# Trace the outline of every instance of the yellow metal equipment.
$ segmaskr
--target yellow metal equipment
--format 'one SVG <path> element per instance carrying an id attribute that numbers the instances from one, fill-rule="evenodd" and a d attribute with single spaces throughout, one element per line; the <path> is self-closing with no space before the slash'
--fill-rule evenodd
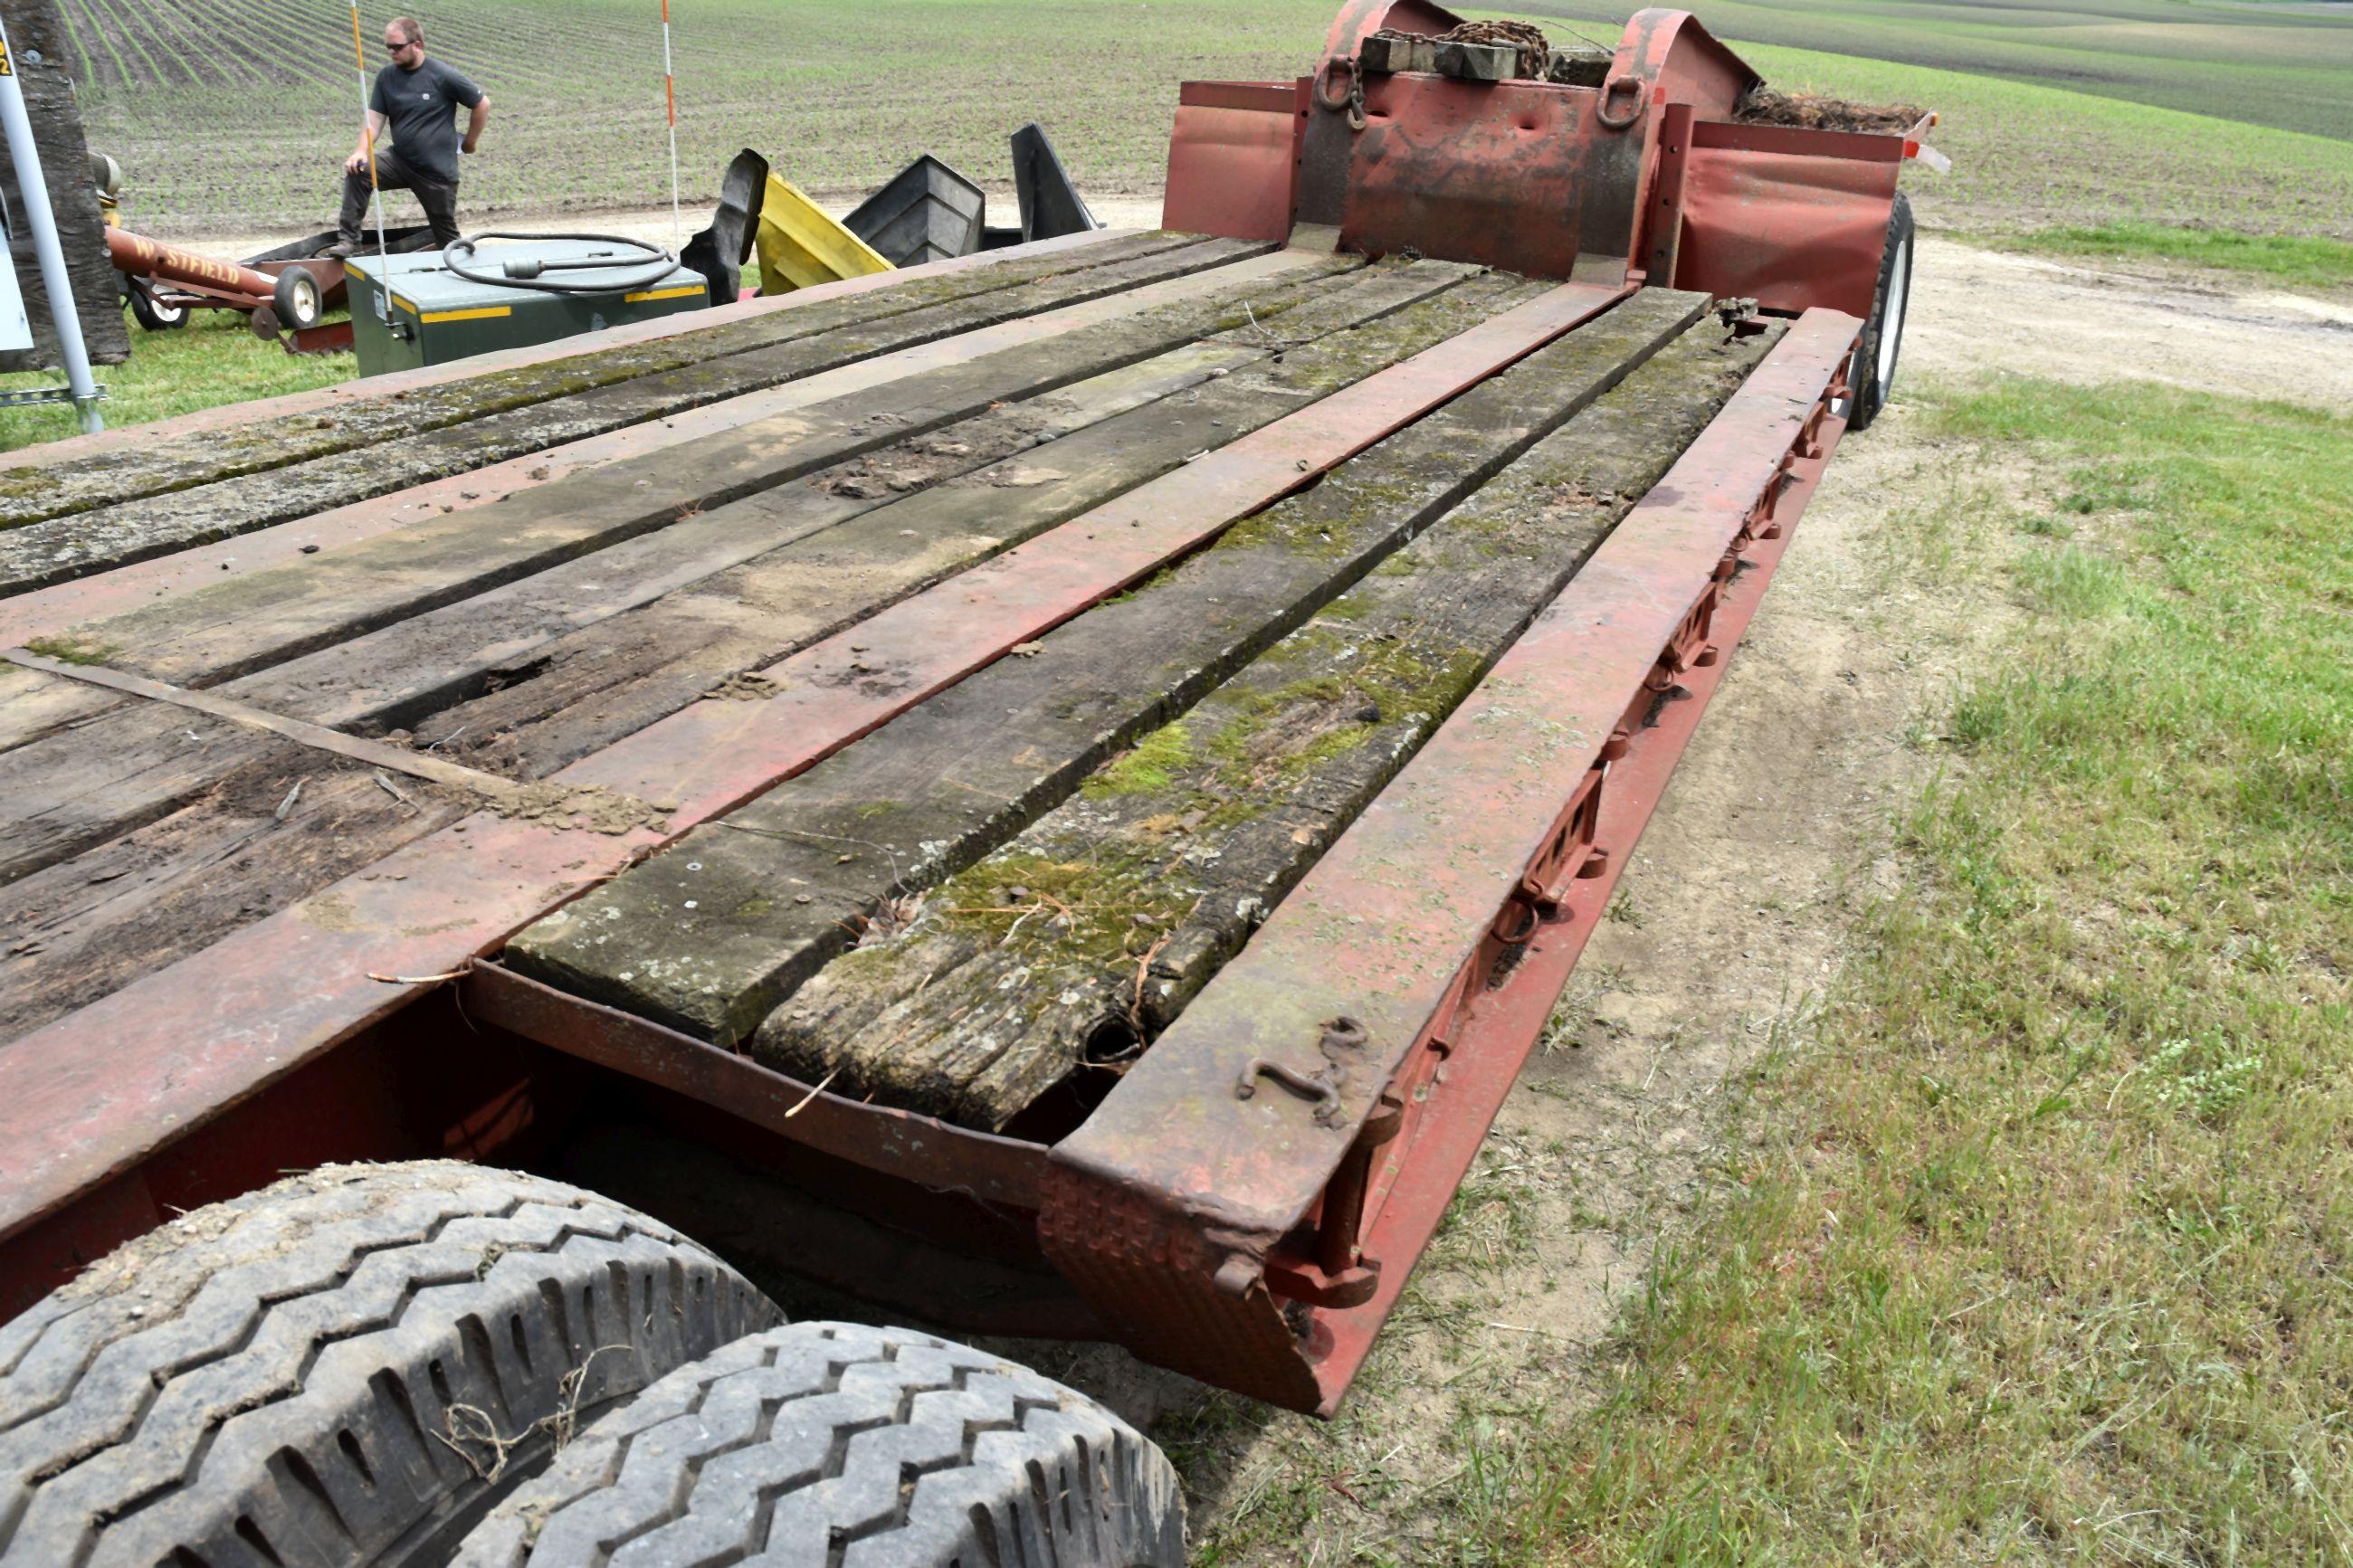
<path id="1" fill-rule="evenodd" d="M 891 270 L 892 263 L 838 221 L 828 216 L 798 187 L 772 172 L 768 176 L 758 221 L 756 243 L 763 295 L 771 296 L 828 281 Z"/>

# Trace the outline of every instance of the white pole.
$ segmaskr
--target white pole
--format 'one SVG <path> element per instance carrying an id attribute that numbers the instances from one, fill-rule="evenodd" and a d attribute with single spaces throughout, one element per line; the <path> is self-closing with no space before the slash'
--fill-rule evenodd
<path id="1" fill-rule="evenodd" d="M 5 26 L 0 21 L 0 120 L 14 164 L 71 394 L 83 433 L 97 433 L 104 428 L 95 381 L 89 362 L 72 293 L 72 284 L 57 229 L 31 122 L 24 100 Z"/>
<path id="2" fill-rule="evenodd" d="M 669 0 L 661 0 L 661 11 L 664 54 L 666 108 L 669 129 L 669 142 L 673 215 L 672 232 L 672 250 L 676 253 L 682 246 L 682 232 L 680 213 L 680 192 L 678 166 L 674 80 L 671 55 Z"/>
<path id="3" fill-rule="evenodd" d="M 351 12 L 361 115 L 360 124 L 362 139 L 367 153 L 372 196 L 379 249 L 379 283 L 387 289 L 389 285 L 382 264 L 387 252 L 383 203 L 375 160 L 375 140 L 369 116 L 369 88 L 358 0 L 352 0 Z"/>

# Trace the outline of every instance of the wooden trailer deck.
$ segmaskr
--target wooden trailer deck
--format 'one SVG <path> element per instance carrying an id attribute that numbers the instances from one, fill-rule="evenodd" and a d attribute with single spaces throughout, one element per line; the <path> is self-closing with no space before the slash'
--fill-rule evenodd
<path id="1" fill-rule="evenodd" d="M 1704 294 L 1530 281 L 1457 263 L 1361 258 L 1166 234 L 1097 234 L 638 331 L 586 354 L 538 351 L 76 443 L 0 473 L 0 1236 L 17 1236 L 489 954 L 504 972 L 729 1049 L 790 1082 L 1039 1145 L 1070 1135 L 1420 752 L 1597 551 L 1736 395 L 1795 433 L 1819 408 L 1855 326 L 1846 316 L 1727 322 Z M 1726 489 L 1745 508 L 1773 478 L 1772 448 Z M 1802 361 L 1762 389 L 1781 346 Z M 122 1223 L 165 1200 L 140 1187 Z"/>

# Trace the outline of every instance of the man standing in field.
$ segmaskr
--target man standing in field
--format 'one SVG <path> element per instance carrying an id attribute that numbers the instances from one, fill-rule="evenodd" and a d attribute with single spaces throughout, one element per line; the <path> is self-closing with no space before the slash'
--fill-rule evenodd
<path id="1" fill-rule="evenodd" d="M 384 45 L 393 62 L 378 72 L 367 108 L 367 131 L 347 162 L 338 242 L 324 253 L 332 257 L 350 257 L 362 247 L 361 224 L 371 193 L 369 141 L 375 140 L 375 187 L 413 189 L 429 222 L 436 243 L 445 247 L 459 237 L 456 214 L 459 153 L 475 153 L 491 106 L 490 97 L 451 67 L 426 56 L 420 23 L 404 16 L 387 25 Z M 462 143 L 455 130 L 454 116 L 459 106 L 469 110 Z M 395 144 L 387 150 L 382 137 L 389 124 Z"/>

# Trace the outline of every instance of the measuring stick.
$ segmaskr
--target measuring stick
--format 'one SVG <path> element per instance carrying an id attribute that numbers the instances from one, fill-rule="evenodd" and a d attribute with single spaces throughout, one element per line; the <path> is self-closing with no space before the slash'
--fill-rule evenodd
<path id="1" fill-rule="evenodd" d="M 681 247 L 682 237 L 680 213 L 680 193 L 678 165 L 674 79 L 672 68 L 669 0 L 661 0 L 661 12 L 665 77 L 666 110 L 668 121 L 673 216 L 672 231 L 673 253 Z"/>
<path id="2" fill-rule="evenodd" d="M 351 15 L 359 90 L 362 137 L 368 159 L 370 184 L 379 246 L 380 276 L 383 263 L 387 252 L 382 197 L 376 169 L 375 132 L 369 117 L 369 89 L 360 15 L 357 0 L 352 0 Z"/>

